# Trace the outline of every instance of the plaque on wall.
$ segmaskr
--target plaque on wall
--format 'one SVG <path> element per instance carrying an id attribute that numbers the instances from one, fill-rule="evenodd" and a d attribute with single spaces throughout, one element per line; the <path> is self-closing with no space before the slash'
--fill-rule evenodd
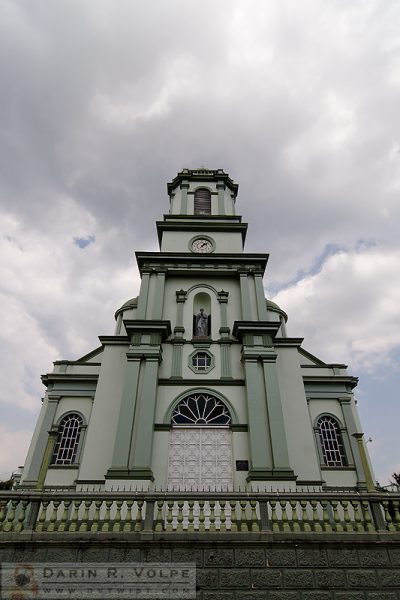
<path id="1" fill-rule="evenodd" d="M 236 460 L 236 471 L 248 471 L 249 469 L 249 465 L 248 460 Z"/>

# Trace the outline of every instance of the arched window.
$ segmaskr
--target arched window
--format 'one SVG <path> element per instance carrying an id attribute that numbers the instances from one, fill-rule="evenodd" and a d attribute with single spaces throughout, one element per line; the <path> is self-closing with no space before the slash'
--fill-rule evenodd
<path id="1" fill-rule="evenodd" d="M 317 426 L 324 462 L 326 466 L 335 467 L 339 467 L 346 466 L 347 464 L 341 431 L 339 424 L 335 418 L 329 415 L 324 415 L 318 419 Z"/>
<path id="2" fill-rule="evenodd" d="M 223 402 L 217 398 L 211 395 L 203 393 L 199 393 L 189 395 L 181 400 L 175 409 L 172 415 L 172 424 L 179 425 L 190 425 L 194 426 L 205 425 L 229 425 L 231 421 L 230 413 Z"/>
<path id="3" fill-rule="evenodd" d="M 70 413 L 61 420 L 58 430 L 58 434 L 52 459 L 52 464 L 59 465 L 67 465 L 74 464 L 76 460 L 82 425 L 82 417 L 78 414 L 74 413 Z"/>
<path id="4" fill-rule="evenodd" d="M 201 189 L 196 190 L 194 196 L 194 214 L 200 214 L 211 215 L 211 194 L 209 190 L 204 188 L 199 188 Z"/>

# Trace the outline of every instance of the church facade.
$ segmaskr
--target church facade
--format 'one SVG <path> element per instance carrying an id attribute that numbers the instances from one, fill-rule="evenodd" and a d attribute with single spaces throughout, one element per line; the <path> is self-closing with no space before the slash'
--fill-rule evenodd
<path id="1" fill-rule="evenodd" d="M 169 212 L 156 224 L 160 251 L 135 253 L 141 277 L 140 294 L 117 309 L 114 335 L 99 337 L 101 346 L 78 360 L 55 361 L 53 372 L 43 376 L 46 394 L 20 482 L 21 489 L 124 490 L 248 491 L 277 490 L 374 490 L 374 480 L 364 443 L 353 393 L 358 379 L 348 374 L 344 364 L 327 364 L 302 347 L 303 340 L 288 336 L 286 312 L 265 297 L 263 281 L 269 255 L 244 252 L 247 226 L 236 213 L 237 184 L 222 170 L 184 169 L 168 184 Z"/>

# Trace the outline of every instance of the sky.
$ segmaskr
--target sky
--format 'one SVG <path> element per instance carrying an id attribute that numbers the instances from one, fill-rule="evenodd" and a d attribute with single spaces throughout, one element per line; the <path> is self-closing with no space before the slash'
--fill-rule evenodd
<path id="1" fill-rule="evenodd" d="M 97 336 L 114 333 L 114 311 L 127 299 L 137 295 L 140 283 L 133 252 L 158 250 L 154 222 L 169 210 L 166 185 L 183 167 L 223 168 L 239 185 L 237 211 L 249 225 L 246 251 L 270 253 L 265 292 L 289 314 L 288 335 L 305 337 L 303 347 L 327 362 L 347 362 L 350 374 L 359 376 L 356 399 L 378 482 L 387 485 L 393 472 L 400 471 L 399 403 L 400 399 L 400 3 L 396 0 L 202 0 L 150 0 L 146 3 L 135 0 L 0 0 L 0 297 L 2 320 L 0 331 L 0 480 L 23 463 L 44 393 L 39 374 L 51 371 L 53 360 L 78 358 L 99 345 Z"/>

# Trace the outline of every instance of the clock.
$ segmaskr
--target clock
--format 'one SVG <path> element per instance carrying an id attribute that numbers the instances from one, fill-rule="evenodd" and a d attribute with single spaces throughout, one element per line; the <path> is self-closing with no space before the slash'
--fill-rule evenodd
<path id="1" fill-rule="evenodd" d="M 191 247 L 192 251 L 198 253 L 211 253 L 213 250 L 213 244 L 211 240 L 210 239 L 202 238 L 197 238 L 192 242 Z"/>

